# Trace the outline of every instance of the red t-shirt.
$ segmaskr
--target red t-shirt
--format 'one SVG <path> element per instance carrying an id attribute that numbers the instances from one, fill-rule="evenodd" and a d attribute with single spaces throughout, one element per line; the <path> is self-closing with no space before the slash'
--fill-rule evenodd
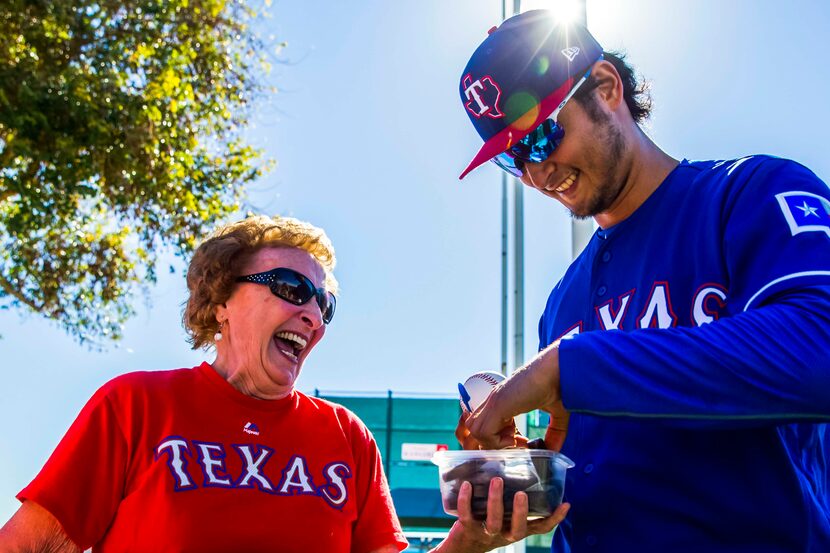
<path id="1" fill-rule="evenodd" d="M 395 543 L 402 551 L 407 545 L 396 516 L 376 445 L 368 429 L 344 407 L 294 391 L 284 399 L 266 402 L 239 393 L 206 363 L 195 368 L 158 372 L 137 372 L 118 377 L 103 386 L 85 406 L 37 477 L 16 497 L 34 501 L 54 515 L 77 546 L 98 551 L 299 552 L 365 552 Z"/>

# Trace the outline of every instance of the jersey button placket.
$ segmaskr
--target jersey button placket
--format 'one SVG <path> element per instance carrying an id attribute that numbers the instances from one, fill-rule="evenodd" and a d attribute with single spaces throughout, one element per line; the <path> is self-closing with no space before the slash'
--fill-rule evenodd
<path id="1" fill-rule="evenodd" d="M 610 252 L 606 249 L 605 251 L 597 252 L 594 264 L 597 280 L 602 280 L 607 269 L 604 265 L 610 260 L 611 256 Z M 593 290 L 596 296 L 602 298 L 607 292 L 607 286 L 601 283 Z"/>

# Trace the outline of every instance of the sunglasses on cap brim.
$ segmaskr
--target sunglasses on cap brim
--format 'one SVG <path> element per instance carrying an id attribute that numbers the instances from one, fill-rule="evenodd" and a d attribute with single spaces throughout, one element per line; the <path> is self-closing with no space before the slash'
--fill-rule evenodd
<path id="1" fill-rule="evenodd" d="M 235 282 L 245 282 L 266 285 L 275 296 L 294 305 L 303 305 L 315 298 L 321 312 L 323 323 L 328 324 L 332 320 L 336 306 L 336 299 L 334 295 L 323 288 L 316 288 L 313 282 L 306 276 L 292 269 L 286 268 L 277 268 L 267 271 L 238 277 Z"/>
<path id="2" fill-rule="evenodd" d="M 513 176 L 518 178 L 523 175 L 525 163 L 540 163 L 548 159 L 560 144 L 565 135 L 565 130 L 557 121 L 560 111 L 586 81 L 591 73 L 590 68 L 570 91 L 555 110 L 542 123 L 511 147 L 490 160 L 502 169 Z"/>

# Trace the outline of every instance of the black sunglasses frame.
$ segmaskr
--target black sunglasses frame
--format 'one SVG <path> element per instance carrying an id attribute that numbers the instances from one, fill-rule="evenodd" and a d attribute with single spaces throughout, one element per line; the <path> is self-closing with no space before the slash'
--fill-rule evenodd
<path id="1" fill-rule="evenodd" d="M 303 305 L 315 297 L 321 312 L 323 322 L 328 325 L 333 317 L 336 307 L 336 297 L 322 287 L 318 289 L 307 276 L 293 269 L 282 267 L 278 267 L 268 271 L 236 277 L 236 282 L 246 282 L 268 286 L 273 295 L 293 305 Z M 288 297 L 282 292 L 281 286 L 289 285 L 296 290 L 303 290 L 299 295 L 306 299 Z M 299 283 L 303 288 L 294 284 Z"/>

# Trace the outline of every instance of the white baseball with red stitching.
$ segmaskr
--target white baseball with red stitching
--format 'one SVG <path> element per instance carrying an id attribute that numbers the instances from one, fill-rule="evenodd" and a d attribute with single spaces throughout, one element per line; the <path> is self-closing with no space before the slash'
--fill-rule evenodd
<path id="1" fill-rule="evenodd" d="M 504 375 L 494 372 L 480 372 L 472 375 L 463 383 L 464 387 L 470 396 L 469 404 L 473 410 L 477 409 L 480 404 L 483 403 L 494 387 L 505 379 Z M 462 401 L 462 409 L 467 410 Z"/>

